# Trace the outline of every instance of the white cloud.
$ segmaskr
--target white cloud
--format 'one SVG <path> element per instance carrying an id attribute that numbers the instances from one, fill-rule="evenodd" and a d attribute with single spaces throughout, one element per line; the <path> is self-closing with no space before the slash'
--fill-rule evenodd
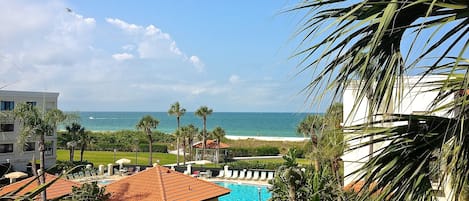
<path id="1" fill-rule="evenodd" d="M 127 53 L 116 53 L 118 54 L 113 54 L 112 56 L 115 60 L 119 61 L 130 60 L 128 59 L 132 59 L 135 57 L 131 54 Z"/>
<path id="2" fill-rule="evenodd" d="M 202 72 L 204 70 L 204 66 L 205 66 L 203 62 L 198 58 L 200 57 L 195 56 L 191 56 L 189 59 L 189 60 L 196 68 L 199 72 Z"/>
<path id="3" fill-rule="evenodd" d="M 152 24 L 145 27 L 141 25 L 132 24 L 116 18 L 106 18 L 106 21 L 110 24 L 115 26 L 123 30 L 127 33 L 132 33 L 133 37 L 134 35 L 135 44 L 127 44 L 123 47 L 127 50 L 127 48 L 132 47 L 131 51 L 135 46 L 139 57 L 143 59 L 178 59 L 182 61 L 188 60 L 194 67 L 198 72 L 203 72 L 205 66 L 201 60 L 196 56 L 189 57 L 178 47 L 176 41 L 174 41 L 169 33 L 164 32 L 159 28 Z"/>
<path id="4" fill-rule="evenodd" d="M 229 79 L 229 81 L 231 84 L 235 84 L 239 82 L 240 81 L 240 77 L 237 75 L 231 75 Z"/>
<path id="5" fill-rule="evenodd" d="M 111 24 L 118 27 L 119 28 L 127 32 L 128 32 L 132 33 L 142 31 L 140 30 L 144 27 L 133 24 L 130 24 L 126 22 L 116 18 L 106 18 L 106 21 Z"/>

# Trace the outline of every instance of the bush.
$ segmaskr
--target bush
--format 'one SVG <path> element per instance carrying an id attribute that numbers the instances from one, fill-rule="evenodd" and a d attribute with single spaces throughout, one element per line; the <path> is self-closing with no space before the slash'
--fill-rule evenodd
<path id="1" fill-rule="evenodd" d="M 234 161 L 236 162 L 227 163 L 226 166 L 227 164 L 230 168 L 231 169 L 267 169 L 274 170 L 281 166 L 284 163 L 280 162 L 271 162 L 253 161 Z"/>
<path id="2" fill-rule="evenodd" d="M 261 146 L 263 147 L 259 147 L 255 148 L 256 152 L 256 156 L 274 156 L 279 155 L 280 151 L 277 147 L 267 146 Z"/>
<path id="3" fill-rule="evenodd" d="M 260 156 L 275 156 L 279 154 L 281 152 L 280 151 L 277 147 L 267 146 L 260 146 L 262 147 L 248 148 L 230 148 L 229 151 L 229 156 L 232 157 L 241 157 Z"/>
<path id="4" fill-rule="evenodd" d="M 232 157 L 243 157 L 252 156 L 252 151 L 249 150 L 251 149 L 245 148 L 230 148 L 229 151 L 229 155 Z"/>
<path id="5" fill-rule="evenodd" d="M 152 146 L 152 150 L 153 152 L 168 153 L 168 147 L 167 145 L 159 144 L 153 144 Z M 147 144 L 140 144 L 139 147 L 139 151 L 145 152 L 149 152 L 149 145 Z"/>

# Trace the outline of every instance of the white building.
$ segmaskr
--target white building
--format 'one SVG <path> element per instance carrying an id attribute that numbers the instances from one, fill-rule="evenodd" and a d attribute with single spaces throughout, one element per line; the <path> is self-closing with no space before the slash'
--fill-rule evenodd
<path id="1" fill-rule="evenodd" d="M 15 170 L 20 171 L 25 171 L 27 167 L 28 163 L 30 163 L 34 154 L 36 160 L 39 160 L 38 144 L 36 140 L 26 141 L 24 145 L 19 144 L 18 140 L 20 129 L 20 123 L 12 117 L 10 117 L 3 115 L 0 119 L 0 164 L 5 164 L 10 163 Z M 56 109 L 57 105 L 58 93 L 40 92 L 7 91 L 4 90 L 0 90 L 0 111 L 12 111 L 17 104 L 26 102 L 35 106 L 42 110 Z M 56 150 L 57 136 L 55 132 L 52 136 L 45 136 L 46 145 L 45 160 L 45 164 L 46 168 L 55 165 L 56 161 Z"/>
<path id="2" fill-rule="evenodd" d="M 431 109 L 432 100 L 433 102 L 438 95 L 438 91 L 432 91 L 437 86 L 428 84 L 428 82 L 445 79 L 448 77 L 432 76 L 419 81 L 420 77 L 406 77 L 404 81 L 404 85 L 402 89 L 402 94 L 400 98 L 394 97 L 387 108 L 380 108 L 379 114 L 393 113 L 396 114 L 419 114 L 428 113 Z M 368 102 L 366 98 L 363 99 L 357 107 L 353 109 L 355 101 L 359 93 L 359 81 L 357 80 L 347 87 L 343 95 L 343 103 L 344 127 L 363 124 L 368 121 Z M 345 153 L 342 158 L 344 162 L 344 175 L 349 175 L 360 167 L 369 160 L 369 157 L 372 152 L 380 149 L 381 147 L 386 146 L 386 142 L 379 144 L 374 144 L 373 147 L 368 146 Z M 352 175 L 345 178 L 344 183 L 346 185 L 357 180 L 358 175 Z M 446 111 L 439 111 L 430 114 L 430 115 L 441 116 L 450 116 Z M 371 139 L 363 139 L 360 141 L 348 141 L 349 145 L 355 145 Z M 386 126 L 396 126 L 401 122 L 395 122 L 393 123 L 386 123 L 378 126 L 388 127 Z M 451 101 L 449 97 L 440 104 L 445 104 Z M 373 121 L 379 121 L 374 117 Z M 396 86 L 393 90 L 397 92 Z"/>

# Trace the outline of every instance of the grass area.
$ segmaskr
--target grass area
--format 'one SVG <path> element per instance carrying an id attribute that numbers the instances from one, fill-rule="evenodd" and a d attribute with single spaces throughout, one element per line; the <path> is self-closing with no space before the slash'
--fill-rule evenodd
<path id="1" fill-rule="evenodd" d="M 150 165 L 148 164 L 149 152 L 137 152 L 137 159 L 135 152 L 116 152 L 115 157 L 114 156 L 114 152 L 102 151 L 85 151 L 83 159 L 91 162 L 96 166 L 101 164 L 105 165 L 110 163 L 114 164 L 115 160 L 122 158 L 127 158 L 131 160 L 131 164 L 146 165 Z M 157 162 L 158 159 L 162 165 L 176 163 L 176 155 L 164 153 L 153 153 L 153 163 Z M 57 150 L 57 160 L 65 161 L 69 160 L 69 150 Z M 75 152 L 74 160 L 78 161 L 80 159 L 80 155 L 79 150 Z"/>
<path id="2" fill-rule="evenodd" d="M 252 162 L 256 162 L 256 161 L 264 163 L 281 163 L 286 162 L 281 158 L 276 158 L 272 159 L 262 159 L 248 160 L 244 160 L 242 161 Z M 295 160 L 299 163 L 297 164 L 306 165 L 310 165 L 312 163 L 310 159 L 300 158 L 298 158 Z"/>
<path id="3" fill-rule="evenodd" d="M 228 144 L 232 147 L 254 147 L 271 146 L 278 147 L 280 151 L 281 154 L 286 154 L 289 148 L 296 147 L 302 149 L 303 149 L 306 143 L 307 142 L 302 142 L 282 141 L 265 141 L 252 139 L 242 140 L 231 140 L 227 139 L 226 142 Z"/>

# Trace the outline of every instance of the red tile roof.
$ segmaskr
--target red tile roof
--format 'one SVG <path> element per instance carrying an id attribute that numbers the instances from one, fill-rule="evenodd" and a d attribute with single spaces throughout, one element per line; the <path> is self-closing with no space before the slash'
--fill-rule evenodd
<path id="1" fill-rule="evenodd" d="M 230 190 L 217 185 L 213 183 L 198 179 L 169 169 L 161 166 L 156 166 L 114 182 L 106 186 L 106 191 L 111 193 L 110 201 L 146 201 L 175 201 L 179 200 L 184 201 L 200 201 L 215 198 L 230 193 Z"/>
<path id="2" fill-rule="evenodd" d="M 72 186 L 81 186 L 80 183 L 61 178 L 60 177 L 57 181 L 47 188 L 46 192 L 47 196 L 47 199 L 52 199 L 64 196 L 70 194 L 72 191 Z M 31 177 L 26 179 L 13 183 L 4 187 L 0 189 L 0 196 L 6 195 L 8 193 L 18 189 L 36 177 Z M 18 193 L 16 195 L 25 195 L 26 193 L 31 191 L 38 187 L 38 182 L 34 181 L 29 185 Z M 46 173 L 46 183 L 58 177 L 53 175 Z M 39 200 L 40 194 L 35 200 Z"/>
<path id="3" fill-rule="evenodd" d="M 218 144 L 216 140 L 207 140 L 206 143 L 206 148 L 209 149 L 216 149 L 218 148 Z M 221 149 L 225 149 L 230 147 L 229 145 L 224 143 L 220 142 L 220 146 L 219 148 Z M 203 148 L 202 142 L 199 142 L 195 144 L 192 146 L 195 148 Z"/>

